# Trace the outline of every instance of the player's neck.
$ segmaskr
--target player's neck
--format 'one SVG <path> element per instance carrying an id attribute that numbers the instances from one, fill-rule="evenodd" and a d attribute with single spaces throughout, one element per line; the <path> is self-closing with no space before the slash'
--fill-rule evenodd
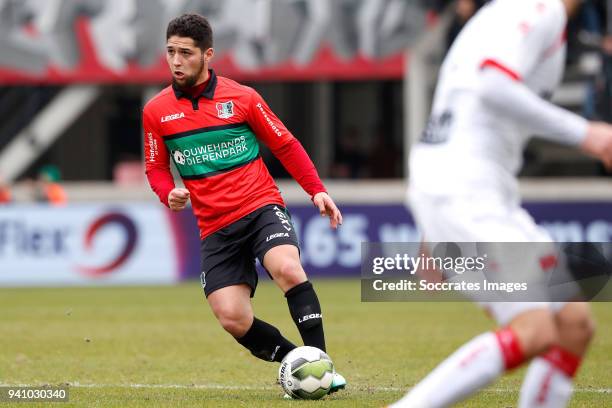
<path id="1" fill-rule="evenodd" d="M 210 78 L 210 74 L 208 70 L 209 69 L 206 69 L 201 78 L 203 78 L 202 79 L 198 81 L 195 85 L 185 90 L 188 93 L 193 96 L 199 95 L 203 92 L 207 85 Z"/>
<path id="2" fill-rule="evenodd" d="M 194 86 L 191 88 L 201 87 L 199 86 L 205 85 L 208 81 L 210 77 L 210 73 L 207 64 L 205 64 L 202 72 L 198 80 Z"/>

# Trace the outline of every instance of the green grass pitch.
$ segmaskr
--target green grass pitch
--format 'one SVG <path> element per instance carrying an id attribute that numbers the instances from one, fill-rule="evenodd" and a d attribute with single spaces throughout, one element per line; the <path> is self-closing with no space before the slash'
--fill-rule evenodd
<path id="1" fill-rule="evenodd" d="M 116 288 L 0 289 L 0 384 L 70 384 L 70 401 L 55 406 L 122 407 L 180 406 L 245 407 L 328 407 L 383 406 L 397 399 L 454 349 L 478 333 L 493 327 L 482 311 L 470 303 L 361 303 L 359 281 L 319 280 L 314 282 L 323 307 L 328 350 L 338 369 L 349 381 L 348 389 L 318 401 L 283 401 L 281 388 L 275 383 L 278 365 L 257 360 L 245 351 L 218 326 L 207 305 L 198 284 L 190 283 L 172 287 Z M 612 405 L 612 303 L 594 303 L 593 307 L 598 323 L 597 337 L 578 377 L 572 407 L 600 407 Z M 254 302 L 257 316 L 276 325 L 295 343 L 300 336 L 290 319 L 285 300 L 280 291 L 269 282 L 263 282 L 258 289 Z M 515 407 L 523 371 L 518 370 L 459 406 L 470 407 Z"/>

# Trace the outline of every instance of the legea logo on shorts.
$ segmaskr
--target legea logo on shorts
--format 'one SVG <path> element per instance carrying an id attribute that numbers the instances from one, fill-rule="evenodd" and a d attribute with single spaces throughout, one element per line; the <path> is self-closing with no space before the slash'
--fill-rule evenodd
<path id="1" fill-rule="evenodd" d="M 266 238 L 266 242 L 268 242 L 273 239 L 283 237 L 289 238 L 289 234 L 287 233 L 276 233 L 271 235 Z"/>
<path id="2" fill-rule="evenodd" d="M 137 229 L 133 220 L 124 214 L 112 212 L 102 216 L 96 219 L 88 228 L 85 234 L 84 241 L 84 246 L 87 252 L 92 251 L 92 246 L 94 239 L 101 230 L 113 226 L 120 229 L 123 233 L 124 237 L 122 248 L 114 258 L 100 265 L 92 266 L 78 266 L 77 269 L 83 274 L 92 277 L 97 277 L 105 275 L 112 272 L 123 265 L 129 258 L 136 246 L 138 239 Z"/>

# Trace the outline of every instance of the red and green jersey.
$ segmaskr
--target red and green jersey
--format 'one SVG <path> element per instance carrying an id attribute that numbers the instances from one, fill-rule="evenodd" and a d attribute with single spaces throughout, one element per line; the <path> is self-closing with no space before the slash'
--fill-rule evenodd
<path id="1" fill-rule="evenodd" d="M 194 212 L 203 238 L 265 205 L 272 204 L 284 205 L 281 195 L 259 154 L 259 141 L 265 143 L 307 193 L 312 196 L 325 190 L 313 164 L 299 142 L 286 128 L 256 91 L 224 77 L 217 77 L 211 69 L 208 81 L 200 94 L 193 97 L 170 85 L 148 102 L 143 110 L 144 149 L 147 177 L 152 188 L 164 204 L 168 206 L 168 194 L 175 187 L 169 164 L 172 159 L 189 192 Z"/>

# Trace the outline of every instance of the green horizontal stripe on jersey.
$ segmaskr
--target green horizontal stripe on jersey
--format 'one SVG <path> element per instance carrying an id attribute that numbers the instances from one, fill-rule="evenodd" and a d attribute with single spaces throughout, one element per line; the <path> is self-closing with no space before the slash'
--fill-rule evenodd
<path id="1" fill-rule="evenodd" d="M 221 170 L 210 172 L 203 175 L 185 176 L 181 176 L 185 180 L 192 180 L 201 179 L 214 176 L 231 171 L 260 159 L 261 155 L 259 155 L 254 158 L 253 159 L 243 163 L 238 164 L 234 166 Z"/>
<path id="2" fill-rule="evenodd" d="M 241 124 L 241 126 L 223 127 L 208 128 L 204 131 L 188 134 L 183 133 L 181 137 L 164 138 L 165 144 L 181 176 L 186 179 L 194 179 L 206 177 L 236 168 L 256 160 L 259 156 L 259 146 L 255 135 L 247 124 Z"/>

